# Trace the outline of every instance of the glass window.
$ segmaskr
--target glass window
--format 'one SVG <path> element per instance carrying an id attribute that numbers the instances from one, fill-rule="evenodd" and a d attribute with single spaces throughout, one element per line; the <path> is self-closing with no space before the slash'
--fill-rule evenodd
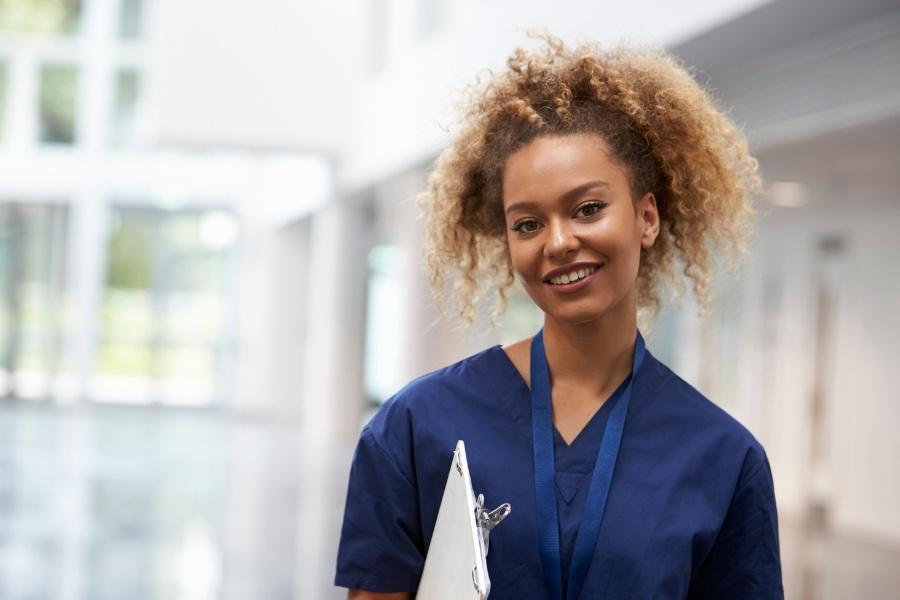
<path id="1" fill-rule="evenodd" d="M 75 132 L 77 101 L 78 71 L 74 66 L 68 65 L 44 65 L 41 70 L 40 99 L 40 139 L 41 143 L 58 144 L 73 144 L 75 140 Z"/>
<path id="2" fill-rule="evenodd" d="M 66 232 L 69 211 L 64 206 L 29 203 L 2 203 L 0 207 L 0 396 L 22 399 L 48 399 L 51 395 L 51 381 L 63 366 L 62 346 L 67 328 L 64 316 L 67 312 L 67 300 L 64 289 Z"/>
<path id="3" fill-rule="evenodd" d="M 221 397 L 219 382 L 230 347 L 231 284 L 238 227 L 236 218 L 229 211 L 215 210 L 175 212 L 121 207 L 114 210 L 109 242 L 107 280 L 101 311 L 101 337 L 95 362 L 92 395 L 97 401 L 143 403 L 159 402 L 183 405 L 206 405 Z"/>
<path id="4" fill-rule="evenodd" d="M 1 0 L 0 5 L 0 33 L 44 35 L 69 35 L 77 32 L 81 15 L 81 0 Z"/>
<path id="5" fill-rule="evenodd" d="M 143 0 L 122 0 L 120 7 L 119 34 L 122 39 L 133 40 L 140 38 L 142 34 L 144 10 L 144 4 Z"/>
<path id="6" fill-rule="evenodd" d="M 369 46 L 366 58 L 371 73 L 379 73 L 386 67 L 388 55 L 388 15 L 389 5 L 387 0 L 371 0 L 371 12 L 369 36 Z"/>
<path id="7" fill-rule="evenodd" d="M 406 307 L 406 256 L 400 246 L 380 245 L 373 248 L 368 255 L 369 274 L 367 296 L 365 343 L 364 381 L 367 396 L 374 404 L 383 402 L 403 385 L 402 347 L 405 339 Z"/>
<path id="8" fill-rule="evenodd" d="M 446 12 L 447 8 L 444 0 L 421 0 L 415 3 L 416 17 L 416 32 L 418 39 L 422 40 L 428 37 L 440 28 L 446 16 Z"/>
<path id="9" fill-rule="evenodd" d="M 136 130 L 138 99 L 140 88 L 139 74 L 133 69 L 122 69 L 116 73 L 111 132 L 112 130 L 112 146 L 120 147 L 134 145 L 136 138 Z"/>

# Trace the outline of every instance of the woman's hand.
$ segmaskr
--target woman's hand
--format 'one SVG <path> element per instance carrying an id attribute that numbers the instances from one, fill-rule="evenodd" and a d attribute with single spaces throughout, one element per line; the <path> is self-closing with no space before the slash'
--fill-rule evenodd
<path id="1" fill-rule="evenodd" d="M 354 590 L 352 589 L 348 591 L 348 600 L 411 600 L 413 595 L 409 592 L 387 593 L 379 593 L 362 590 Z"/>

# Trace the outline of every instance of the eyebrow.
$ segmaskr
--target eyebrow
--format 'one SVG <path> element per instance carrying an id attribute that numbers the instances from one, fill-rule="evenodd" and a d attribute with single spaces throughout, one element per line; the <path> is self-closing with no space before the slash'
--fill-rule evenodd
<path id="1" fill-rule="evenodd" d="M 560 203 L 563 204 L 570 202 L 587 191 L 594 188 L 601 187 L 610 188 L 609 183 L 601 180 L 595 180 L 579 185 L 563 194 L 559 199 Z M 538 203 L 530 201 L 520 201 L 511 204 L 506 208 L 505 213 L 508 214 L 516 210 L 527 210 L 537 208 Z"/>

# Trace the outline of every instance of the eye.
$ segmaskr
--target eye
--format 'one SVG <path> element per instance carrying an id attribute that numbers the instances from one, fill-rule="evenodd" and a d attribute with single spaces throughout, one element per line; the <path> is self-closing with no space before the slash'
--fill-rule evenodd
<path id="1" fill-rule="evenodd" d="M 608 205 L 606 203 L 598 201 L 591 201 L 579 206 L 576 212 L 576 216 L 585 217 L 590 217 L 595 215 Z"/>
<path id="2" fill-rule="evenodd" d="M 520 234 L 526 234 L 535 232 L 539 228 L 539 224 L 537 221 L 529 219 L 530 220 L 523 220 L 516 223 L 511 227 L 512 230 Z"/>

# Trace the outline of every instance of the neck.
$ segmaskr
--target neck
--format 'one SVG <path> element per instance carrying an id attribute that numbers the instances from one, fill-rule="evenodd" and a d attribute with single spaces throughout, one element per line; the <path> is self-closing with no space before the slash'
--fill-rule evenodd
<path id="1" fill-rule="evenodd" d="M 636 303 L 632 293 L 601 318 L 587 323 L 571 324 L 558 321 L 546 314 L 544 325 L 544 344 L 553 387 L 557 389 L 564 388 L 575 388 L 590 394 L 607 395 L 631 373 L 637 330 Z"/>

